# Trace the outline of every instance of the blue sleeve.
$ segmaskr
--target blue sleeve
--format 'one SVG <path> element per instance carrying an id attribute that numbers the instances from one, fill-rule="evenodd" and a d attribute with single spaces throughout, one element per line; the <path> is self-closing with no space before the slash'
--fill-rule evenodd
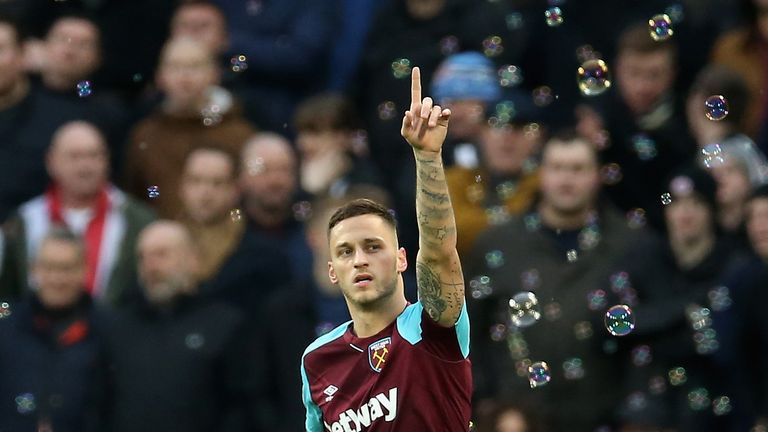
<path id="1" fill-rule="evenodd" d="M 302 362 L 301 370 L 302 386 L 302 397 L 304 405 L 306 409 L 306 414 L 305 427 L 307 432 L 323 432 L 322 416 L 322 412 L 312 399 L 310 388 L 306 371 Z"/>
<path id="2" fill-rule="evenodd" d="M 413 345 L 423 341 L 442 358 L 448 357 L 455 359 L 456 355 L 451 355 L 451 351 L 455 351 L 457 346 L 461 357 L 465 359 L 469 356 L 470 327 L 469 320 L 465 301 L 462 307 L 459 317 L 453 328 L 442 327 L 432 321 L 427 315 L 420 301 L 408 306 L 404 312 L 397 318 L 397 328 L 401 336 Z"/>

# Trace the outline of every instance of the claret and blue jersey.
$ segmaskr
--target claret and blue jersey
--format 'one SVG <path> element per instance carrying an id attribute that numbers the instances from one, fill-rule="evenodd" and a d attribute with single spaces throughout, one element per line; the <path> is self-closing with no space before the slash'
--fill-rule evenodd
<path id="1" fill-rule="evenodd" d="M 451 328 L 439 326 L 429 318 L 421 303 L 417 302 L 407 306 L 394 322 L 377 334 L 366 338 L 355 337 L 351 320 L 319 338 L 306 349 L 302 359 L 303 400 L 307 410 L 306 427 L 307 432 L 350 432 L 415 431 L 466 432 L 470 421 L 472 382 L 469 356 L 469 319 L 464 305 L 457 323 Z"/>

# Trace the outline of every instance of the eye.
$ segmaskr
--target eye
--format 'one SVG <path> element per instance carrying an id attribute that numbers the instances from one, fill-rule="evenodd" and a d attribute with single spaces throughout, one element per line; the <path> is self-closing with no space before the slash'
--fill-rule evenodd
<path id="1" fill-rule="evenodd" d="M 377 244 L 372 244 L 368 245 L 368 250 L 371 251 L 376 251 L 381 249 L 381 246 Z"/>
<path id="2" fill-rule="evenodd" d="M 339 256 L 344 257 L 351 255 L 352 251 L 350 248 L 343 248 L 345 249 L 340 249 L 338 253 Z"/>

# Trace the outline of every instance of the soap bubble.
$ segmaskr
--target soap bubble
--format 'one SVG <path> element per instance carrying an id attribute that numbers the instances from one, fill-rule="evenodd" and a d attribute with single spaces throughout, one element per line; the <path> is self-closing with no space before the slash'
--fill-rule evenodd
<path id="1" fill-rule="evenodd" d="M 505 22 L 508 30 L 517 30 L 522 28 L 524 24 L 523 17 L 522 13 L 516 12 L 508 14 L 505 18 Z"/>
<path id="2" fill-rule="evenodd" d="M 491 326 L 490 333 L 490 337 L 494 342 L 498 342 L 502 340 L 506 337 L 507 331 L 507 327 L 503 324 L 496 324 Z"/>
<path id="3" fill-rule="evenodd" d="M 230 62 L 232 72 L 240 72 L 244 71 L 248 68 L 247 57 L 241 53 L 240 55 L 236 55 L 231 57 Z"/>
<path id="4" fill-rule="evenodd" d="M 708 298 L 710 302 L 711 308 L 713 311 L 718 312 L 726 310 L 732 305 L 732 301 L 728 287 L 723 286 L 719 286 L 712 289 L 708 292 Z"/>
<path id="5" fill-rule="evenodd" d="M 647 365 L 651 363 L 652 359 L 651 348 L 647 345 L 640 345 L 633 348 L 631 354 L 633 364 L 638 367 L 642 367 Z"/>
<path id="6" fill-rule="evenodd" d="M 702 161 L 703 165 L 707 168 L 711 168 L 722 165 L 724 163 L 724 159 L 721 147 L 719 144 L 709 144 L 704 146 L 701 150 L 702 156 Z"/>
<path id="7" fill-rule="evenodd" d="M 687 373 L 684 367 L 674 367 L 668 371 L 668 377 L 669 381 L 672 386 L 681 386 L 687 382 Z"/>
<path id="8" fill-rule="evenodd" d="M 396 114 L 396 104 L 392 101 L 385 101 L 378 105 L 378 115 L 380 119 L 385 121 L 390 120 L 394 118 Z"/>
<path id="9" fill-rule="evenodd" d="M 567 251 L 566 256 L 568 262 L 571 263 L 576 262 L 578 258 L 578 253 L 576 250 L 572 249 Z"/>
<path id="10" fill-rule="evenodd" d="M 577 80 L 579 88 L 582 94 L 586 96 L 595 96 L 601 94 L 610 88 L 611 84 L 609 69 L 606 63 L 600 59 L 593 59 L 585 61 L 578 69 L 577 74 Z"/>
<path id="11" fill-rule="evenodd" d="M 591 323 L 587 321 L 579 321 L 574 326 L 574 334 L 577 340 L 584 340 L 588 339 L 593 336 L 593 331 Z"/>
<path id="12" fill-rule="evenodd" d="M 401 79 L 409 77 L 412 69 L 410 60 L 406 58 L 400 58 L 393 61 L 391 65 L 393 76 L 398 79 Z"/>
<path id="13" fill-rule="evenodd" d="M 153 199 L 159 197 L 160 193 L 159 192 L 159 187 L 155 185 L 154 185 L 147 188 L 148 196 L 149 198 Z"/>
<path id="14" fill-rule="evenodd" d="M 545 319 L 549 321 L 554 321 L 558 319 L 562 316 L 562 309 L 559 303 L 555 302 L 552 302 L 544 306 L 543 310 Z"/>
<path id="15" fill-rule="evenodd" d="M 541 315 L 539 308 L 539 302 L 534 292 L 524 291 L 516 294 L 509 300 L 509 310 L 510 318 L 513 324 L 520 328 L 528 327 L 534 324 L 540 319 Z"/>
<path id="16" fill-rule="evenodd" d="M 523 80 L 521 69 L 519 67 L 512 65 L 503 65 L 498 71 L 499 80 L 499 84 L 503 87 L 511 87 L 520 84 Z"/>
<path id="17" fill-rule="evenodd" d="M 503 253 L 499 250 L 494 250 L 485 254 L 486 265 L 491 269 L 495 269 L 501 267 L 504 263 Z"/>
<path id="18" fill-rule="evenodd" d="M 682 4 L 673 4 L 665 9 L 665 13 L 669 16 L 673 24 L 679 24 L 684 18 L 684 12 Z"/>
<path id="19" fill-rule="evenodd" d="M 732 406 L 730 398 L 727 396 L 719 396 L 713 400 L 712 404 L 713 408 L 713 411 L 716 416 L 720 416 L 729 414 L 732 410 Z"/>
<path id="20" fill-rule="evenodd" d="M 530 269 L 521 273 L 521 282 L 524 289 L 530 291 L 534 290 L 540 286 L 540 276 L 538 270 L 534 269 Z"/>
<path id="21" fill-rule="evenodd" d="M 543 386 L 550 382 L 551 378 L 550 371 L 548 366 L 546 362 L 535 362 L 528 367 L 529 381 L 531 388 L 535 388 Z"/>
<path id="22" fill-rule="evenodd" d="M 664 206 L 668 205 L 672 203 L 672 198 L 670 194 L 671 193 L 663 193 L 661 196 L 661 201 Z"/>
<path id="23" fill-rule="evenodd" d="M 631 210 L 627 213 L 627 221 L 629 228 L 634 229 L 639 229 L 645 226 L 647 221 L 646 217 L 646 213 L 644 209 L 640 208 L 636 208 Z"/>
<path id="24" fill-rule="evenodd" d="M 85 97 L 90 96 L 92 93 L 91 81 L 85 80 L 77 83 L 77 88 L 78 96 L 82 98 Z"/>
<path id="25" fill-rule="evenodd" d="M 35 396 L 31 393 L 24 393 L 19 395 L 15 399 L 17 412 L 20 414 L 28 414 L 33 412 L 36 408 Z"/>
<path id="26" fill-rule="evenodd" d="M 648 136 L 644 134 L 637 134 L 632 137 L 632 142 L 633 148 L 637 155 L 639 159 L 643 161 L 647 161 L 652 159 L 656 157 L 658 153 L 655 142 Z"/>
<path id="27" fill-rule="evenodd" d="M 556 7 L 551 7 L 546 10 L 545 13 L 546 22 L 549 27 L 554 27 L 558 26 L 563 23 L 563 19 L 562 12 L 560 8 L 555 6 Z"/>
<path id="28" fill-rule="evenodd" d="M 706 112 L 706 116 L 709 120 L 716 121 L 720 121 L 724 119 L 729 113 L 729 109 L 728 104 L 725 98 L 721 95 L 714 95 L 707 98 L 705 102 Z"/>
<path id="29" fill-rule="evenodd" d="M 539 107 L 544 107 L 552 103 L 554 99 L 551 88 L 547 86 L 541 86 L 534 89 L 532 94 L 534 104 Z"/>
<path id="30" fill-rule="evenodd" d="M 304 222 L 308 220 L 312 216 L 313 212 L 312 205 L 309 201 L 300 201 L 293 204 L 292 208 L 294 219 L 300 222 Z"/>
<path id="31" fill-rule="evenodd" d="M 0 302 L 0 319 L 3 319 L 9 317 L 12 313 L 9 303 L 5 302 Z"/>
<path id="32" fill-rule="evenodd" d="M 688 403 L 690 408 L 695 411 L 700 411 L 709 408 L 710 404 L 710 400 L 708 391 L 704 388 L 699 387 L 692 390 L 688 393 Z"/>
<path id="33" fill-rule="evenodd" d="M 593 311 L 603 310 L 607 304 L 606 293 L 604 290 L 598 289 L 587 294 L 588 308 Z"/>
<path id="34" fill-rule="evenodd" d="M 457 36 L 450 35 L 442 38 L 439 43 L 441 53 L 447 56 L 456 53 L 459 49 L 459 42 Z"/>
<path id="35" fill-rule="evenodd" d="M 649 392 L 654 395 L 659 395 L 665 392 L 667 388 L 666 381 L 663 376 L 656 375 L 649 379 Z"/>
<path id="36" fill-rule="evenodd" d="M 563 366 L 563 370 L 565 379 L 570 380 L 575 380 L 583 378 L 585 375 L 585 371 L 583 365 L 583 361 L 579 358 L 569 358 L 564 361 Z"/>
<path id="37" fill-rule="evenodd" d="M 605 315 L 604 322 L 609 333 L 615 336 L 624 336 L 629 334 L 635 328 L 635 320 L 631 309 L 626 305 L 615 305 L 608 309 Z"/>
<path id="38" fill-rule="evenodd" d="M 242 213 L 240 209 L 232 209 L 230 212 L 230 217 L 233 222 L 240 222 L 242 219 Z"/>
<path id="39" fill-rule="evenodd" d="M 499 36 L 493 35 L 495 36 L 490 36 L 483 40 L 482 44 L 483 46 L 483 53 L 488 57 L 494 57 L 499 55 L 504 51 L 502 38 Z"/>
<path id="40" fill-rule="evenodd" d="M 493 290 L 490 277 L 486 275 L 482 275 L 471 279 L 469 283 L 470 293 L 471 296 L 476 299 L 480 299 L 485 298 L 489 296 L 493 293 Z"/>
<path id="41" fill-rule="evenodd" d="M 321 336 L 328 333 L 333 330 L 335 327 L 334 323 L 328 322 L 322 322 L 316 326 L 315 331 L 317 337 Z"/>
<path id="42" fill-rule="evenodd" d="M 623 178 L 621 167 L 616 163 L 609 163 L 600 168 L 600 173 L 602 181 L 607 185 L 614 185 L 619 183 Z"/>
<path id="43" fill-rule="evenodd" d="M 656 41 L 663 41 L 669 39 L 674 33 L 672 26 L 672 21 L 667 14 L 659 14 L 654 16 L 648 21 L 649 33 L 652 39 Z"/>

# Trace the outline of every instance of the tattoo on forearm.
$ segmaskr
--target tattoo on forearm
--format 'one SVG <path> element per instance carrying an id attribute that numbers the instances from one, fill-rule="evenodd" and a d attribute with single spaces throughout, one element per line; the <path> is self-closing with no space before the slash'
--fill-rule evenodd
<path id="1" fill-rule="evenodd" d="M 417 261 L 416 269 L 419 298 L 424 308 L 432 320 L 436 322 L 440 321 L 443 314 L 447 308 L 445 300 L 441 297 L 442 291 L 439 276 L 427 265 Z"/>
<path id="2" fill-rule="evenodd" d="M 449 196 L 447 193 L 439 192 L 434 192 L 426 189 L 422 186 L 421 191 L 424 196 L 437 203 L 441 204 L 445 203 L 449 201 Z"/>

